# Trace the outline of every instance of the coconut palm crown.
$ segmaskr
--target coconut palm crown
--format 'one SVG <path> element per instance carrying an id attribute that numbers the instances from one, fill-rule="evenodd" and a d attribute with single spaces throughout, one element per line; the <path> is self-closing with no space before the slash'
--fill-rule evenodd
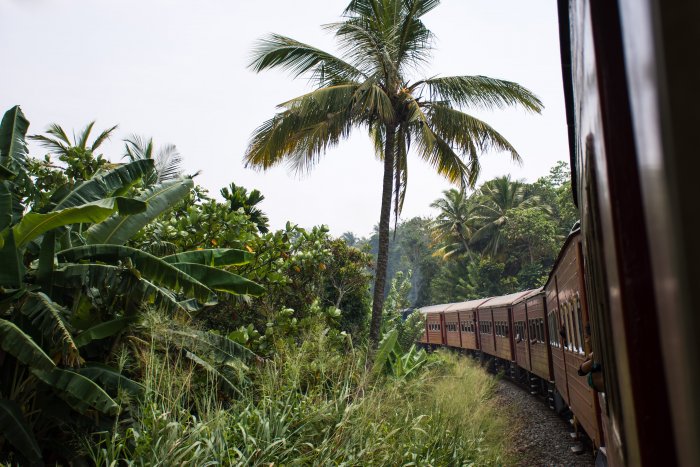
<path id="1" fill-rule="evenodd" d="M 429 206 L 440 211 L 432 222 L 431 230 L 435 244 L 439 247 L 434 255 L 447 259 L 462 254 L 471 253 L 470 243 L 471 238 L 476 230 L 476 217 L 474 207 L 465 191 L 452 188 L 443 192 L 443 197 L 436 200 Z"/>
<path id="2" fill-rule="evenodd" d="M 533 93 L 516 83 L 480 76 L 459 76 L 412 79 L 429 61 L 433 36 L 421 18 L 439 5 L 439 0 L 354 0 L 345 8 L 341 21 L 325 26 L 337 39 L 341 53 L 340 57 L 282 35 L 273 34 L 257 42 L 250 67 L 257 72 L 274 68 L 286 69 L 295 77 L 307 77 L 314 85 L 315 90 L 278 105 L 279 111 L 255 130 L 245 155 L 246 165 L 264 170 L 285 161 L 295 171 L 311 169 L 326 151 L 348 136 L 354 127 L 366 129 L 374 142 L 377 156 L 383 163 L 383 186 L 379 228 L 379 241 L 370 338 L 375 346 L 379 339 L 387 266 L 390 220 L 392 201 L 397 215 L 401 212 L 407 184 L 407 155 L 410 149 L 449 181 L 464 186 L 474 186 L 480 171 L 479 154 L 490 150 L 507 151 L 516 162 L 521 157 L 505 138 L 485 122 L 461 111 L 463 107 L 486 109 L 520 106 L 538 114 L 544 106 Z"/>

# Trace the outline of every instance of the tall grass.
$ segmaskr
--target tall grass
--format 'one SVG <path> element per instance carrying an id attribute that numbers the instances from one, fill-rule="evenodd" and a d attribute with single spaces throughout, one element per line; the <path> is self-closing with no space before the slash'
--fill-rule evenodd
<path id="1" fill-rule="evenodd" d="M 242 389 L 241 396 L 222 405 L 216 398 L 216 382 L 201 377 L 199 370 L 182 360 L 152 352 L 147 353 L 144 377 L 145 395 L 117 424 L 112 432 L 99 434 L 88 442 L 87 456 L 97 465 L 120 465 L 125 462 L 135 465 L 462 465 L 504 464 L 509 461 L 504 455 L 508 434 L 506 420 L 493 401 L 494 379 L 468 359 L 442 352 L 434 354 L 425 370 L 409 380 L 373 379 L 367 368 L 366 353 L 350 346 L 341 351 L 332 349 L 321 333 L 313 333 L 299 347 L 281 347 L 273 359 L 251 370 L 251 385 Z"/>

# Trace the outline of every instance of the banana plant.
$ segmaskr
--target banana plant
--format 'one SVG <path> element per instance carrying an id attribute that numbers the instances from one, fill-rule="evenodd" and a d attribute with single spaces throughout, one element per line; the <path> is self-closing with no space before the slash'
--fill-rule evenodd
<path id="1" fill-rule="evenodd" d="M 397 379 L 407 379 L 418 373 L 418 372 L 428 361 L 427 354 L 423 349 L 417 350 L 414 344 L 407 351 L 403 351 L 399 341 L 399 331 L 395 328 L 384 334 L 376 352 L 372 371 L 375 376 L 379 376 L 383 374 L 388 374 Z"/>
<path id="2" fill-rule="evenodd" d="M 22 195 L 34 187 L 26 169 L 27 149 L 25 139 L 29 123 L 18 106 L 7 111 L 0 124 L 0 296 L 0 439 L 4 438 L 24 462 L 31 465 L 42 463 L 42 446 L 48 440 L 35 437 L 36 426 L 45 434 L 58 427 L 56 418 L 84 417 L 84 421 L 113 416 L 120 410 L 115 398 L 121 390 L 138 397 L 142 387 L 117 370 L 99 361 L 101 349 L 109 349 L 113 341 L 129 330 L 146 306 L 184 316 L 216 301 L 217 293 L 260 295 L 264 291 L 260 285 L 222 268 L 245 264 L 252 258 L 248 252 L 231 249 L 198 250 L 160 257 L 123 245 L 137 232 L 187 195 L 193 186 L 191 177 L 181 177 L 139 191 L 140 180 L 153 171 L 153 160 L 139 160 L 100 171 L 78 185 L 59 187 L 48 199 L 48 203 L 25 213 Z M 210 370 L 232 365 L 233 358 L 246 358 L 230 339 L 198 334 L 178 336 L 178 341 L 192 361 Z M 198 355 L 194 341 L 206 352 Z M 47 415 L 58 411 L 65 415 L 61 417 Z M 0 441 L 0 452 L 8 448 Z M 231 377 L 220 373 L 231 384 Z"/>

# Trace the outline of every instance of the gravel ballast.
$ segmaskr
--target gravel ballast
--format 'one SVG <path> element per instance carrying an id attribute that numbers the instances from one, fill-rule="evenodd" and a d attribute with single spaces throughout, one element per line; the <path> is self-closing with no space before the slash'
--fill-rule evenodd
<path id="1" fill-rule="evenodd" d="M 569 424 L 546 405 L 543 400 L 532 395 L 509 381 L 502 379 L 498 381 L 498 387 L 496 397 L 508 409 L 514 431 L 512 444 L 510 448 L 518 466 L 546 465 L 583 466 L 594 466 L 594 457 L 589 445 L 584 445 L 584 451 L 577 455 L 570 449 L 574 446 L 582 444 L 570 437 L 571 428 Z"/>

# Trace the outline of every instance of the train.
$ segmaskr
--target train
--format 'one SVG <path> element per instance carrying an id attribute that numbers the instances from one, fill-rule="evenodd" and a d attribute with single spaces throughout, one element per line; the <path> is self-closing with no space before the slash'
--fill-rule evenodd
<path id="1" fill-rule="evenodd" d="M 560 46 L 574 203 L 579 209 L 580 225 L 568 236 L 544 287 L 504 296 L 422 307 L 426 319 L 422 345 L 466 349 L 495 364 L 514 377 L 527 378 L 533 392 L 547 392 L 556 408 L 570 410 L 574 419 L 592 441 L 600 464 L 616 466 L 700 465 L 700 292 L 700 247 L 694 222 L 700 212 L 695 181 L 700 173 L 697 139 L 700 103 L 700 68 L 691 56 L 700 41 L 700 3 L 696 0 L 558 0 Z"/>

